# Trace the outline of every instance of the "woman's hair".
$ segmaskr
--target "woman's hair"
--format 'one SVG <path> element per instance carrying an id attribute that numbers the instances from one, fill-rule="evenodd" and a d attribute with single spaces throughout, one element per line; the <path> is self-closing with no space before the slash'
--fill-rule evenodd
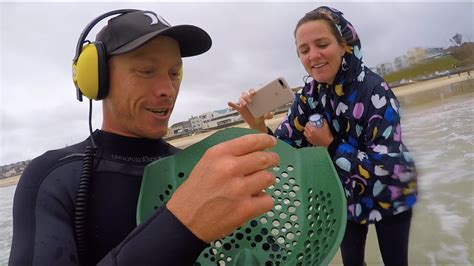
<path id="1" fill-rule="evenodd" d="M 297 24 L 294 31 L 294 37 L 296 37 L 296 33 L 299 27 L 305 23 L 313 21 L 322 20 L 326 22 L 326 23 L 329 27 L 331 32 L 334 36 L 339 44 L 345 44 L 345 41 L 342 36 L 340 32 L 336 26 L 336 21 L 331 14 L 331 13 L 325 10 L 316 9 L 314 10 L 309 12 L 305 14 L 305 16 L 300 19 Z"/>

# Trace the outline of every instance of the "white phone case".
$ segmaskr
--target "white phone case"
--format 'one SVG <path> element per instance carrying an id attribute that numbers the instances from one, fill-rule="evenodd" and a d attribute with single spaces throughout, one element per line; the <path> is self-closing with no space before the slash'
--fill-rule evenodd
<path id="1" fill-rule="evenodd" d="M 264 114 L 274 110 L 279 107 L 291 102 L 294 100 L 294 94 L 285 79 L 281 77 L 276 79 L 258 89 L 255 94 L 252 98 L 252 102 L 246 106 L 255 118 L 263 116 Z"/>

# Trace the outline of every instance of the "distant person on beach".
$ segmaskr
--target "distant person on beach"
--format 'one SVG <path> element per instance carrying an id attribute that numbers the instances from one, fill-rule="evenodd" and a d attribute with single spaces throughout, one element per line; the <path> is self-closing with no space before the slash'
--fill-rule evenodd
<path id="1" fill-rule="evenodd" d="M 250 127 L 261 132 L 267 132 L 297 148 L 312 146 L 326 147 L 334 163 L 344 189 L 347 199 L 348 222 L 341 248 L 342 257 L 344 265 L 363 265 L 368 224 L 374 223 L 384 264 L 398 266 L 408 265 L 408 244 L 412 210 L 417 198 L 417 186 L 415 165 L 402 141 L 399 108 L 399 102 L 386 82 L 363 64 L 360 41 L 354 27 L 343 17 L 343 13 L 330 7 L 320 7 L 304 15 L 297 24 L 294 34 L 297 54 L 308 75 L 303 88 L 297 95 L 286 117 L 274 133 L 266 125 L 264 117 L 254 118 L 246 107 L 252 100 L 255 90 L 242 93 L 238 103 L 229 102 L 229 106 L 237 110 Z M 317 113 L 324 117 L 322 127 L 317 127 L 308 122 L 310 116 Z"/>
<path id="2" fill-rule="evenodd" d="M 94 132 L 84 141 L 62 149 L 49 151 L 33 160 L 22 175 L 16 190 L 13 209 L 13 237 L 9 265 L 191 265 L 210 242 L 225 236 L 252 218 L 272 209 L 274 200 L 262 190 L 275 183 L 275 178 L 268 169 L 279 164 L 279 157 L 275 153 L 264 151 L 276 144 L 276 139 L 266 134 L 248 135 L 225 142 L 208 149 L 189 175 L 188 179 L 176 190 L 169 201 L 158 208 L 153 216 L 138 226 L 136 224 L 136 209 L 144 167 L 152 161 L 178 153 L 178 149 L 161 139 L 167 132 L 168 122 L 180 88 L 182 68 L 182 57 L 194 56 L 205 52 L 211 48 L 211 39 L 205 31 L 193 25 L 170 26 L 163 18 L 151 11 L 120 11 L 108 12 L 94 20 L 81 36 L 75 58 L 77 88 L 90 99 L 102 99 L 103 117 L 102 129 Z M 96 37 L 96 41 L 83 47 L 85 38 L 92 27 L 101 20 L 111 15 L 118 15 L 109 20 Z M 90 185 L 83 185 L 83 177 L 90 177 Z"/>
<path id="3" fill-rule="evenodd" d="M 460 75 L 460 71 L 458 69 L 457 65 L 453 64 L 453 68 L 452 66 L 453 72 L 452 70 L 453 74 L 456 74 L 457 73 L 459 77 Z"/>

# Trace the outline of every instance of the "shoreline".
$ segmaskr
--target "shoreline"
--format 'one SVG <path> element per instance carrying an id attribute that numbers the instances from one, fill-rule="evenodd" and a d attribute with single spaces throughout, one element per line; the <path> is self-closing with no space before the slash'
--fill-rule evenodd
<path id="1" fill-rule="evenodd" d="M 453 75 L 450 77 L 445 77 L 419 82 L 398 87 L 392 89 L 394 93 L 404 108 L 415 108 L 419 105 L 426 103 L 444 99 L 453 96 L 461 94 L 473 93 L 474 91 L 473 87 L 474 77 L 468 77 L 467 73 L 465 72 L 460 75 Z M 179 148 L 183 149 L 195 143 L 200 141 L 218 131 L 223 129 L 212 130 L 208 132 L 196 135 L 170 140 L 169 143 Z M 267 126 L 274 131 L 286 114 L 286 112 L 277 115 L 267 121 Z M 0 187 L 5 187 L 15 185 L 17 184 L 20 177 L 20 175 L 16 176 L 0 179 Z M 243 123 L 231 126 L 233 127 L 248 128 L 248 125 L 243 122 Z"/>
<path id="2" fill-rule="evenodd" d="M 474 77 L 469 77 L 466 71 L 458 75 L 453 75 L 450 77 L 445 76 L 440 78 L 405 85 L 400 87 L 392 88 L 393 91 L 403 108 L 409 108 L 416 107 L 425 103 L 427 103 L 442 100 L 451 96 L 468 93 L 472 93 L 474 90 Z"/>
<path id="3" fill-rule="evenodd" d="M 0 179 L 0 187 L 5 187 L 15 185 L 17 184 L 20 178 L 20 175 L 16 175 L 18 176 L 14 176 L 6 178 Z"/>

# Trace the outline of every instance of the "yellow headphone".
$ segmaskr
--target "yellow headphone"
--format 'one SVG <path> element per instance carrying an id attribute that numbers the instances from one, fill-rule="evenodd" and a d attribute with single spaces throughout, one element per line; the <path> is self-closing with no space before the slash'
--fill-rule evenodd
<path id="1" fill-rule="evenodd" d="M 105 18 L 113 15 L 129 13 L 129 12 L 140 11 L 135 9 L 121 9 L 108 12 L 96 18 L 88 24 L 81 34 L 76 47 L 76 53 L 72 63 L 73 81 L 75 85 L 78 100 L 82 102 L 82 95 L 83 95 L 90 99 L 99 100 L 105 98 L 108 93 L 109 87 L 108 66 L 106 48 L 104 44 L 100 41 L 92 42 L 86 40 L 86 38 L 91 29 L 99 22 Z"/>
<path id="2" fill-rule="evenodd" d="M 81 101 L 83 95 L 90 99 L 99 100 L 103 99 L 107 96 L 109 89 L 108 64 L 108 58 L 105 45 L 100 41 L 91 42 L 86 39 L 87 35 L 96 24 L 105 18 L 110 16 L 119 14 L 120 15 L 141 10 L 133 9 L 121 9 L 108 12 L 96 18 L 88 24 L 81 34 L 76 47 L 76 53 L 72 65 L 73 79 L 76 89 L 76 95 L 78 100 Z M 180 67 L 178 75 L 179 79 L 181 80 L 183 76 L 183 69 Z"/>

